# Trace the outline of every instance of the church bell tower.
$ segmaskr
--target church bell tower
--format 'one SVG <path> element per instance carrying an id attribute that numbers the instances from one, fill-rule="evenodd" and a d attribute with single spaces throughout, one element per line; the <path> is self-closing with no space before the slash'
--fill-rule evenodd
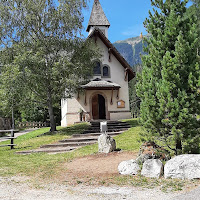
<path id="1" fill-rule="evenodd" d="M 108 29 L 110 26 L 110 24 L 105 14 L 99 1 L 100 0 L 94 0 L 93 6 L 89 22 L 87 28 L 87 30 L 85 31 L 89 32 L 89 36 L 95 28 L 99 28 L 104 34 L 108 39 Z"/>

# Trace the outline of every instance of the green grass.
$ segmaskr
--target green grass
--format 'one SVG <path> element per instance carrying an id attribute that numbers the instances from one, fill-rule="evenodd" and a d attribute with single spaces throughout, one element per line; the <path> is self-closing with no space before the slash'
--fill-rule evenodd
<path id="1" fill-rule="evenodd" d="M 137 119 L 132 119 L 134 120 L 123 120 L 131 125 L 131 129 L 130 129 L 122 134 L 115 137 L 116 142 L 117 146 L 117 148 L 119 148 L 123 150 L 132 151 L 138 151 L 142 143 L 140 139 L 140 134 L 142 131 L 142 130 L 138 123 Z"/>
<path id="2" fill-rule="evenodd" d="M 151 189 L 156 188 L 160 188 L 160 190 L 166 193 L 169 192 L 174 192 L 183 190 L 183 188 L 191 188 L 195 187 L 199 185 L 199 180 L 191 180 L 173 179 L 169 179 L 159 178 L 161 179 L 153 178 L 149 178 L 139 175 L 134 177 L 132 176 L 122 176 L 114 177 L 112 181 L 116 184 L 122 186 L 126 185 L 131 186 L 142 188 L 146 188 Z"/>
<path id="3" fill-rule="evenodd" d="M 65 165 L 65 163 L 70 161 L 76 158 L 88 155 L 97 154 L 98 152 L 98 145 L 96 144 L 88 146 L 83 147 L 74 151 L 60 154 L 55 154 L 39 153 L 27 155 L 22 155 L 14 153 L 17 151 L 22 151 L 26 150 L 35 149 L 43 145 L 57 142 L 57 141 L 62 139 L 69 138 L 72 134 L 79 133 L 83 131 L 88 128 L 88 124 L 84 123 L 65 128 L 57 127 L 58 132 L 50 133 L 48 128 L 44 128 L 33 131 L 25 135 L 19 137 L 13 142 L 17 144 L 16 148 L 12 150 L 8 147 L 0 147 L 0 176 L 12 176 L 23 175 L 27 176 L 39 187 L 40 182 L 44 183 L 44 181 L 55 181 L 59 179 L 67 172 Z M 159 185 L 163 185 L 161 189 L 164 191 L 175 190 L 180 190 L 186 185 L 190 185 L 193 183 L 180 180 L 176 180 L 154 179 L 146 178 L 141 176 L 137 176 L 133 178 L 133 176 L 118 176 L 113 177 L 109 177 L 106 179 L 101 179 L 100 176 L 98 181 L 95 177 L 94 180 L 100 184 L 105 185 L 115 184 L 120 185 L 126 185 L 138 187 L 142 187 L 151 188 L 158 187 Z M 124 151 L 128 151 L 137 152 L 142 142 L 140 140 L 140 135 L 143 131 L 139 125 L 137 120 L 133 119 L 134 120 L 125 120 L 131 125 L 130 129 L 122 134 L 115 137 L 117 148 Z M 83 181 L 77 180 L 77 184 L 81 184 L 85 182 Z M 7 141 L 5 142 L 1 142 L 0 145 L 10 143 Z M 94 179 L 90 177 L 90 182 Z"/>
<path id="4" fill-rule="evenodd" d="M 48 128 L 42 128 L 31 132 L 25 135 L 21 136 L 14 140 L 14 143 L 18 145 L 12 150 L 8 147 L 0 147 L 0 165 L 1 167 L 0 172 L 0 176 L 11 176 L 20 174 L 28 176 L 32 176 L 36 175 L 42 177 L 40 178 L 45 178 L 53 176 L 61 172 L 58 170 L 62 170 L 62 164 L 73 159 L 77 157 L 94 154 L 98 153 L 98 145 L 96 144 L 88 146 L 83 147 L 72 152 L 61 154 L 50 155 L 45 153 L 41 153 L 26 155 L 15 154 L 16 151 L 21 151 L 34 149 L 38 148 L 42 145 L 54 143 L 61 139 L 69 138 L 72 134 L 79 133 L 88 128 L 88 124 L 79 124 L 69 127 L 65 128 L 57 127 L 58 131 L 54 133 L 50 133 Z M 141 143 L 138 140 L 141 129 L 138 125 L 136 120 L 132 120 L 128 122 L 131 124 L 132 128 L 120 135 L 115 137 L 116 143 L 118 148 L 129 151 L 137 151 Z M 0 144 L 8 144 L 9 140 L 5 142 L 1 142 Z"/>
<path id="5" fill-rule="evenodd" d="M 0 147 L 0 176 L 11 176 L 21 174 L 21 175 L 32 176 L 36 175 L 42 177 L 40 178 L 48 177 L 50 178 L 54 173 L 55 175 L 57 168 L 58 170 L 60 164 L 69 160 L 73 159 L 75 153 L 71 153 L 51 155 L 43 153 L 32 154 L 28 155 L 19 155 L 14 152 L 21 151 L 35 149 L 43 145 L 53 143 L 58 141 L 62 139 L 69 138 L 72 134 L 76 133 L 80 133 L 88 127 L 88 124 L 79 124 L 74 126 L 65 128 L 57 127 L 58 132 L 49 134 L 49 128 L 42 128 L 31 132 L 25 135 L 23 135 L 14 140 L 14 143 L 18 145 L 12 150 L 8 147 Z M 9 141 L 5 141 L 0 143 L 0 145 L 5 144 L 9 144 Z"/>
<path id="6" fill-rule="evenodd" d="M 142 143 L 140 140 L 140 134 L 142 131 L 141 127 L 138 124 L 138 123 L 137 119 L 134 119 L 130 120 L 122 120 L 125 121 L 131 125 L 131 128 L 128 130 L 124 132 L 124 133 L 114 137 L 114 138 L 116 142 L 117 149 L 120 149 L 126 151 L 131 151 L 133 152 L 138 151 Z M 76 155 L 81 156 L 93 154 L 98 153 L 98 145 L 96 144 L 92 145 L 83 147 L 82 148 L 75 151 Z"/>

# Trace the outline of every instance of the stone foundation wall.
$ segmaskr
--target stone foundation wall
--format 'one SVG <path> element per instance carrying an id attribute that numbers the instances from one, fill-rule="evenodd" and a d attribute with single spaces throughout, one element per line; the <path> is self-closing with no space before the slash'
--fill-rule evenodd
<path id="1" fill-rule="evenodd" d="M 126 111 L 128 112 L 119 112 L 115 111 L 117 112 L 111 112 L 110 115 L 110 120 L 116 120 L 127 119 L 131 119 L 131 112 Z"/>

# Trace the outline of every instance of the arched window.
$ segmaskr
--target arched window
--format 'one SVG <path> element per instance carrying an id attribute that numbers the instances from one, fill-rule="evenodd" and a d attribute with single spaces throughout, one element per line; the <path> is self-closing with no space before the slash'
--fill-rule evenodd
<path id="1" fill-rule="evenodd" d="M 101 75 L 101 67 L 100 62 L 96 61 L 94 67 L 93 71 L 94 75 Z"/>
<path id="2" fill-rule="evenodd" d="M 103 77 L 109 77 L 110 76 L 109 67 L 107 66 L 103 66 Z"/>

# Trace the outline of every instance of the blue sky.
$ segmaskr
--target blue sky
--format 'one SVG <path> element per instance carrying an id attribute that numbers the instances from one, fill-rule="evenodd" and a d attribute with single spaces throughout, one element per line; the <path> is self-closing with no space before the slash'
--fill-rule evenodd
<path id="1" fill-rule="evenodd" d="M 119 41 L 117 40 L 122 40 L 140 35 L 141 31 L 145 36 L 146 32 L 146 31 L 143 25 L 144 20 L 148 17 L 149 17 L 148 11 L 152 9 L 150 0 L 100 0 L 100 2 L 105 13 L 111 25 L 109 29 L 109 40 L 112 42 Z M 84 24 L 83 24 L 85 29 L 83 33 L 87 38 L 88 33 L 85 30 L 86 30 L 89 19 L 91 12 L 94 0 L 90 0 L 88 9 L 84 10 L 83 15 L 84 13 Z"/>

